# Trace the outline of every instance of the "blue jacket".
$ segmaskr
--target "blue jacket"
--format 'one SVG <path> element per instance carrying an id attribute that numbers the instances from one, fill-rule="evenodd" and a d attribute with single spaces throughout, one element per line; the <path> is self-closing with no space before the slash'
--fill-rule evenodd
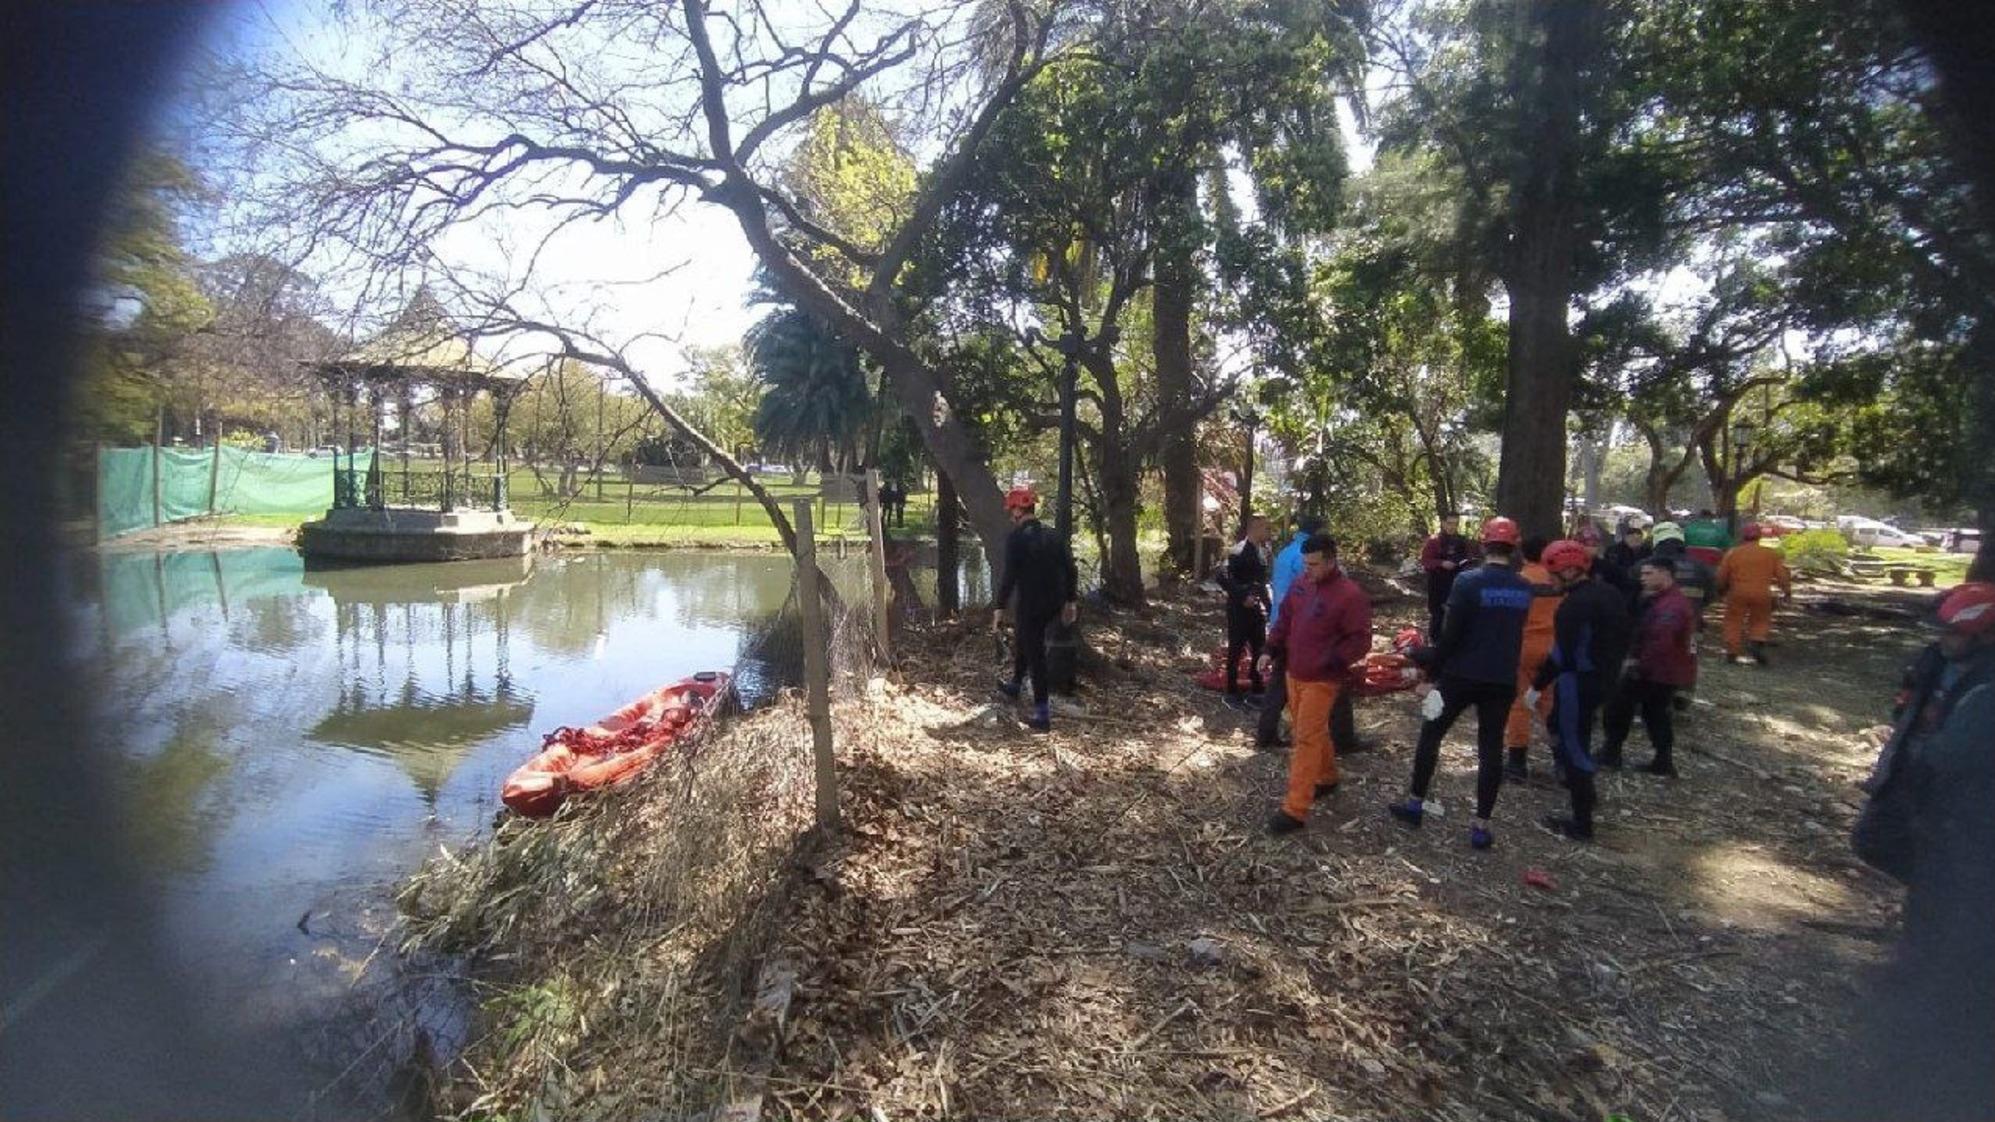
<path id="1" fill-rule="evenodd" d="M 1533 587 L 1511 566 L 1488 563 L 1463 573 L 1455 582 L 1447 600 L 1445 616 L 1434 653 L 1433 669 L 1436 677 L 1457 677 L 1475 682 L 1516 684 L 1524 626 L 1534 597 Z"/>
<path id="2" fill-rule="evenodd" d="M 1303 571 L 1302 546 L 1309 536 L 1298 532 L 1289 544 L 1278 553 L 1273 563 L 1271 580 L 1273 608 L 1269 618 L 1270 628 L 1278 620 L 1281 606 L 1290 586 Z"/>

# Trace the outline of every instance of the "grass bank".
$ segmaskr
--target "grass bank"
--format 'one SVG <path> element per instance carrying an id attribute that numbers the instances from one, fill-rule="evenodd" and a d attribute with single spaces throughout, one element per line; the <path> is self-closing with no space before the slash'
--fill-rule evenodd
<path id="1" fill-rule="evenodd" d="M 1188 682 L 1220 634 L 1217 606 L 1194 596 L 1087 623 L 1096 662 L 1077 715 L 1035 738 L 989 692 L 996 652 L 977 619 L 906 635 L 900 672 L 840 695 L 836 715 L 846 829 L 832 849 L 800 849 L 809 740 L 789 706 L 740 722 L 703 757 L 569 820 L 507 827 L 490 847 L 441 860 L 410 887 L 417 934 L 473 951 L 488 987 L 487 1032 L 454 1074 L 458 1108 L 484 1116 L 675 1117 L 739 1096 L 748 1043 L 732 1032 L 758 962 L 783 960 L 799 973 L 780 1058 L 766 1078 L 765 1118 L 1315 1117 L 1800 1119 L 1820 1116 L 1864 974 L 1893 936 L 1895 893 L 1849 856 L 1845 839 L 1899 664 L 1923 639 L 1909 624 L 1845 610 L 1875 593 L 1812 583 L 1778 621 L 1772 669 L 1706 662 L 1672 784 L 1632 773 L 1604 777 L 1601 842 L 1580 848 L 1529 825 L 1564 798 L 1543 780 L 1504 789 L 1495 851 L 1472 853 L 1461 837 L 1472 776 L 1466 724 L 1452 738 L 1436 790 L 1448 813 L 1417 834 L 1397 829 L 1380 808 L 1404 789 L 1417 718 L 1404 694 L 1361 702 L 1359 729 L 1373 749 L 1344 759 L 1342 784 L 1302 835 L 1272 840 L 1260 828 L 1284 781 L 1285 759 L 1251 748 L 1246 720 Z M 1422 615 L 1424 605 L 1379 589 L 1379 632 Z"/>

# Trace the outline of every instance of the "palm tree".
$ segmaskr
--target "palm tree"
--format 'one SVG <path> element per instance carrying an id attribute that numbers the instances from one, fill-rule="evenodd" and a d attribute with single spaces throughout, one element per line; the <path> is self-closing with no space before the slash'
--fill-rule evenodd
<path id="1" fill-rule="evenodd" d="M 837 335 L 822 320 L 795 306 L 777 306 L 749 331 L 746 342 L 750 370 L 766 386 L 753 419 L 756 438 L 765 450 L 795 462 L 811 458 L 822 472 L 844 471 L 856 466 L 874 405 L 858 350 Z"/>

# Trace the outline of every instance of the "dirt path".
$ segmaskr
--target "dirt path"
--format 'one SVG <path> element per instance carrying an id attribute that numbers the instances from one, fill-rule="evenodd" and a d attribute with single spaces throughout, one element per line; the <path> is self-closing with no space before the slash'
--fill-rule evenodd
<path id="1" fill-rule="evenodd" d="M 803 970 L 772 1107 L 803 1117 L 1540 1118 L 1727 1119 L 1807 1118 L 1809 1072 L 1842 1035 L 1856 977 L 1889 940 L 1895 903 L 1885 882 L 1850 859 L 1845 840 L 1873 749 L 1861 731 L 1876 721 L 1918 636 L 1900 624 L 1786 612 L 1772 670 L 1706 663 L 1695 712 L 1681 723 L 1680 782 L 1629 773 L 1603 779 L 1601 842 L 1583 849 L 1529 825 L 1564 799 L 1547 781 L 1504 790 L 1495 851 L 1473 854 L 1463 840 L 1473 777 L 1468 722 L 1451 739 L 1436 788 L 1447 813 L 1417 833 L 1391 825 L 1381 808 L 1405 788 L 1416 719 L 1406 696 L 1361 702 L 1359 728 L 1378 747 L 1345 760 L 1343 786 L 1302 835 L 1273 840 L 1260 829 L 1282 786 L 1286 758 L 1250 747 L 1245 720 L 1188 683 L 1220 626 L 1210 604 L 1175 603 L 1089 637 L 1120 671 L 1086 698 L 1091 714 L 1033 738 L 991 696 L 991 641 L 966 629 L 920 637 L 906 685 L 880 685 L 847 720 L 849 841 L 830 873 L 801 891 L 780 950 Z M 1380 607 L 1380 631 L 1418 612 L 1406 601 Z M 1554 889 L 1526 886 L 1526 869 L 1549 873 Z M 1638 730 L 1629 757 L 1646 758 Z"/>

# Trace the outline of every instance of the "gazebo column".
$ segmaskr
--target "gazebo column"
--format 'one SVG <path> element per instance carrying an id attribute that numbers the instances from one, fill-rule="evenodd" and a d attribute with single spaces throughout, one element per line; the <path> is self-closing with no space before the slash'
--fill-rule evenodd
<path id="1" fill-rule="evenodd" d="M 443 461 L 443 483 L 441 501 L 441 510 L 446 513 L 453 511 L 456 496 L 453 464 L 458 432 L 455 422 L 458 395 L 455 387 L 443 386 L 438 389 L 443 408 L 442 445 Z"/>
<path id="2" fill-rule="evenodd" d="M 493 511 L 506 511 L 509 505 L 509 482 L 508 433 L 509 414 L 513 401 L 513 394 L 503 387 L 496 386 L 491 390 L 494 406 L 496 476 L 493 491 Z"/>
<path id="3" fill-rule="evenodd" d="M 413 388 L 405 378 L 401 383 L 400 401 L 398 406 L 401 435 L 401 447 L 400 451 L 402 484 L 402 503 L 406 506 L 414 506 L 413 494 L 411 488 L 410 449 L 414 421 L 413 412 Z"/>
<path id="4" fill-rule="evenodd" d="M 369 509 L 379 511 L 385 509 L 382 474 L 383 393 L 378 383 L 370 383 L 368 393 L 372 416 L 372 438 L 370 462 L 366 485 L 366 502 Z"/>

